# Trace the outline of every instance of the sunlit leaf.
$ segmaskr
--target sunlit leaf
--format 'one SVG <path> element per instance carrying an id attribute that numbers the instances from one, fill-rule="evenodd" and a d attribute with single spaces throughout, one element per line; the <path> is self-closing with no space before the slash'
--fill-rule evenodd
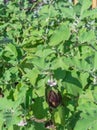
<path id="1" fill-rule="evenodd" d="M 58 27 L 50 38 L 49 46 L 50 45 L 51 46 L 55 46 L 61 43 L 62 42 L 64 42 L 69 39 L 70 35 L 70 31 L 68 25 L 69 24 L 62 23 L 62 25 L 61 23 L 59 27 Z"/>

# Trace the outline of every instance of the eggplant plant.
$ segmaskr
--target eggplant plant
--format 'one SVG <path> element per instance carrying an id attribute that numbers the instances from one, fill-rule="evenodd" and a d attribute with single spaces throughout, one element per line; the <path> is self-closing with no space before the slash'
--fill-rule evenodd
<path id="1" fill-rule="evenodd" d="M 65 0 L 39 0 L 35 1 L 19 0 L 11 0 L 5 3 L 1 0 L 0 3 L 0 130 L 44 130 L 50 129 L 51 130 L 97 130 L 97 73 L 97 9 L 91 9 L 92 1 L 90 0 L 78 0 L 78 2 L 75 6 L 71 1 Z"/>

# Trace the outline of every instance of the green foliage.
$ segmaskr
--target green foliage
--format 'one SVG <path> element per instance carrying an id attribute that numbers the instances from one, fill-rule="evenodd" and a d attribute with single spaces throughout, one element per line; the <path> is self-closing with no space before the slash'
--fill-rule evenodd
<path id="1" fill-rule="evenodd" d="M 42 1 L 42 0 L 35 1 L 31 3 L 27 1 L 17 0 L 11 0 L 4 5 L 3 0 L 0 3 L 0 130 L 18 130 L 44 130 L 48 129 L 65 130 L 97 130 L 97 63 L 97 26 L 97 9 L 91 9 L 91 0 L 81 0 L 75 5 L 74 5 L 66 0 L 57 1 L 57 0 Z M 50 102 L 48 105 L 47 98 L 47 93 L 52 89 L 52 93 L 50 96 Z M 57 92 L 60 92 L 61 96 L 59 96 Z M 61 101 L 58 104 L 57 101 Z M 52 106 L 49 106 L 51 102 Z M 48 126 L 44 125 L 47 124 Z"/>
<path id="2" fill-rule="evenodd" d="M 50 39 L 49 45 L 54 46 L 55 46 L 61 43 L 62 42 L 64 42 L 69 39 L 70 35 L 70 30 L 69 32 L 68 24 L 62 24 L 62 26 L 61 24 L 57 30 L 55 30 L 55 31 L 52 35 Z M 60 39 L 59 37 L 60 35 Z"/>

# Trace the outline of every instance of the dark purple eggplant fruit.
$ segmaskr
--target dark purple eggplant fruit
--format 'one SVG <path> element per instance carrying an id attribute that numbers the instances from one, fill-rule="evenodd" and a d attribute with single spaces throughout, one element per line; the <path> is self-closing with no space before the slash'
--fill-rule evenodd
<path id="1" fill-rule="evenodd" d="M 50 90 L 47 94 L 47 101 L 50 107 L 56 108 L 57 107 L 61 104 L 62 98 L 60 93 L 58 92 L 56 92 L 52 90 Z"/>

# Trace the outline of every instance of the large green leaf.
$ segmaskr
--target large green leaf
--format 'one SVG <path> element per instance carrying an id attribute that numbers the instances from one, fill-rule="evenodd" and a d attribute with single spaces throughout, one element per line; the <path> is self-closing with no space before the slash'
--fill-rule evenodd
<path id="1" fill-rule="evenodd" d="M 5 49 L 5 51 L 7 51 L 10 55 L 10 57 L 13 56 L 16 58 L 18 55 L 17 50 L 14 44 L 8 44 Z M 6 54 L 6 56 L 7 56 L 7 55 Z"/>
<path id="2" fill-rule="evenodd" d="M 44 118 L 44 119 L 48 117 L 46 117 L 47 115 L 47 109 L 45 107 L 44 103 L 44 99 L 41 97 L 37 97 L 39 98 L 35 98 L 35 102 L 33 103 L 32 108 L 33 113 L 36 118 L 40 119 Z"/>
<path id="3" fill-rule="evenodd" d="M 14 106 L 14 102 L 11 100 L 9 100 L 5 98 L 1 98 L 0 101 L 0 110 L 6 110 L 12 108 Z"/>
<path id="4" fill-rule="evenodd" d="M 68 93 L 73 95 L 76 96 L 81 93 L 82 93 L 82 86 L 80 81 L 79 81 L 77 73 L 73 71 L 72 73 L 70 72 L 66 72 L 66 75 L 64 80 L 63 83 L 64 89 L 65 87 Z"/>
<path id="5" fill-rule="evenodd" d="M 81 83 L 83 88 L 88 84 L 88 80 L 89 74 L 87 73 L 80 73 L 79 79 Z"/>
<path id="6" fill-rule="evenodd" d="M 49 63 L 46 62 L 44 58 L 45 57 L 36 57 L 32 59 L 32 62 L 34 66 L 40 70 L 44 70 L 49 68 Z"/>
<path id="7" fill-rule="evenodd" d="M 29 78 L 30 82 L 34 87 L 36 82 L 36 81 L 39 74 L 39 72 L 37 68 L 33 68 L 31 71 L 30 69 L 26 76 Z"/>
<path id="8" fill-rule="evenodd" d="M 56 123 L 63 125 L 65 124 L 65 108 L 61 106 L 56 109 L 58 110 L 55 110 L 54 115 L 55 124 Z"/>
<path id="9" fill-rule="evenodd" d="M 89 42 L 90 43 L 94 41 L 95 41 L 96 37 L 94 31 L 90 30 L 91 31 L 85 31 L 87 30 L 83 28 L 83 29 L 80 30 L 79 37 L 79 41 L 82 43 Z"/>
<path id="10" fill-rule="evenodd" d="M 48 6 L 50 5 L 46 5 L 42 7 L 39 12 L 40 17 L 39 18 L 41 21 L 42 26 L 45 26 L 47 24 L 48 25 L 50 18 L 53 18 L 57 16 L 58 14 L 58 10 L 52 5 Z"/>
<path id="11" fill-rule="evenodd" d="M 92 2 L 91 0 L 85 0 L 87 1 L 81 0 L 80 1 L 81 5 L 82 3 L 81 12 L 81 16 L 84 12 L 85 11 L 91 6 Z"/>
<path id="12" fill-rule="evenodd" d="M 70 35 L 70 31 L 69 27 L 67 23 L 61 23 L 60 25 L 54 32 L 50 38 L 49 46 L 50 45 L 51 46 L 55 46 L 61 43 L 62 42 L 64 42 L 69 39 Z"/>
<path id="13" fill-rule="evenodd" d="M 63 6 L 63 9 L 62 7 L 60 8 L 62 12 L 62 16 L 65 18 L 69 18 L 74 19 L 75 17 L 75 13 L 73 8 L 67 8 Z"/>
<path id="14" fill-rule="evenodd" d="M 37 89 L 35 90 L 37 94 L 41 97 L 42 96 L 44 96 L 45 92 L 45 84 L 46 84 L 44 79 L 40 80 L 39 80 L 37 84 Z"/>
<path id="15" fill-rule="evenodd" d="M 68 58 L 62 57 L 57 57 L 56 59 L 52 61 L 51 67 L 54 71 L 55 70 L 59 68 L 62 68 L 63 70 L 66 69 L 67 70 L 69 66 L 69 65 L 68 61 L 69 62 Z"/>
<path id="16" fill-rule="evenodd" d="M 87 129 L 92 130 L 96 130 L 97 128 L 97 117 L 96 119 L 97 115 L 97 106 L 94 104 L 89 102 L 84 104 L 83 105 L 83 109 L 82 107 L 83 110 L 86 109 L 86 112 L 81 113 L 80 117 L 76 124 L 74 128 L 74 130 L 89 130 Z"/>
<path id="17" fill-rule="evenodd" d="M 14 94 L 13 94 L 15 102 L 14 107 L 15 108 L 17 108 L 20 104 L 24 102 L 26 97 L 26 92 L 28 88 L 28 86 L 22 83 L 19 83 L 16 87 L 15 91 L 14 89 Z"/>
<path id="18" fill-rule="evenodd" d="M 88 130 L 88 129 L 92 130 L 96 130 L 97 126 L 97 122 L 96 124 L 97 120 L 96 116 L 97 114 L 97 106 L 94 102 L 95 100 L 94 95 L 95 97 L 95 89 L 93 90 L 87 90 L 86 93 L 81 94 L 79 98 L 78 105 L 78 110 L 81 112 L 80 117 L 77 121 L 77 122 L 74 129 L 75 130 L 79 129 L 80 130 Z"/>
<path id="19" fill-rule="evenodd" d="M 8 128 L 11 126 L 13 126 L 13 125 L 18 123 L 19 121 L 19 117 L 21 113 L 22 112 L 18 110 L 20 109 L 14 107 L 15 104 L 16 106 L 15 102 L 12 101 L 5 98 L 1 99 L 0 100 L 0 111 L 1 109 L 0 121 L 2 124 L 2 120 L 4 124 L 4 120 Z"/>
<path id="20" fill-rule="evenodd" d="M 61 13 L 59 14 L 61 14 L 63 18 L 67 18 L 74 19 L 75 15 L 74 9 L 70 3 L 67 3 L 63 1 L 59 1 L 61 2 L 58 2 L 58 8 L 60 9 Z"/>
<path id="21" fill-rule="evenodd" d="M 88 17 L 95 18 L 97 17 L 97 8 L 96 8 L 92 10 L 87 10 L 82 14 L 81 19 L 88 18 Z"/>

